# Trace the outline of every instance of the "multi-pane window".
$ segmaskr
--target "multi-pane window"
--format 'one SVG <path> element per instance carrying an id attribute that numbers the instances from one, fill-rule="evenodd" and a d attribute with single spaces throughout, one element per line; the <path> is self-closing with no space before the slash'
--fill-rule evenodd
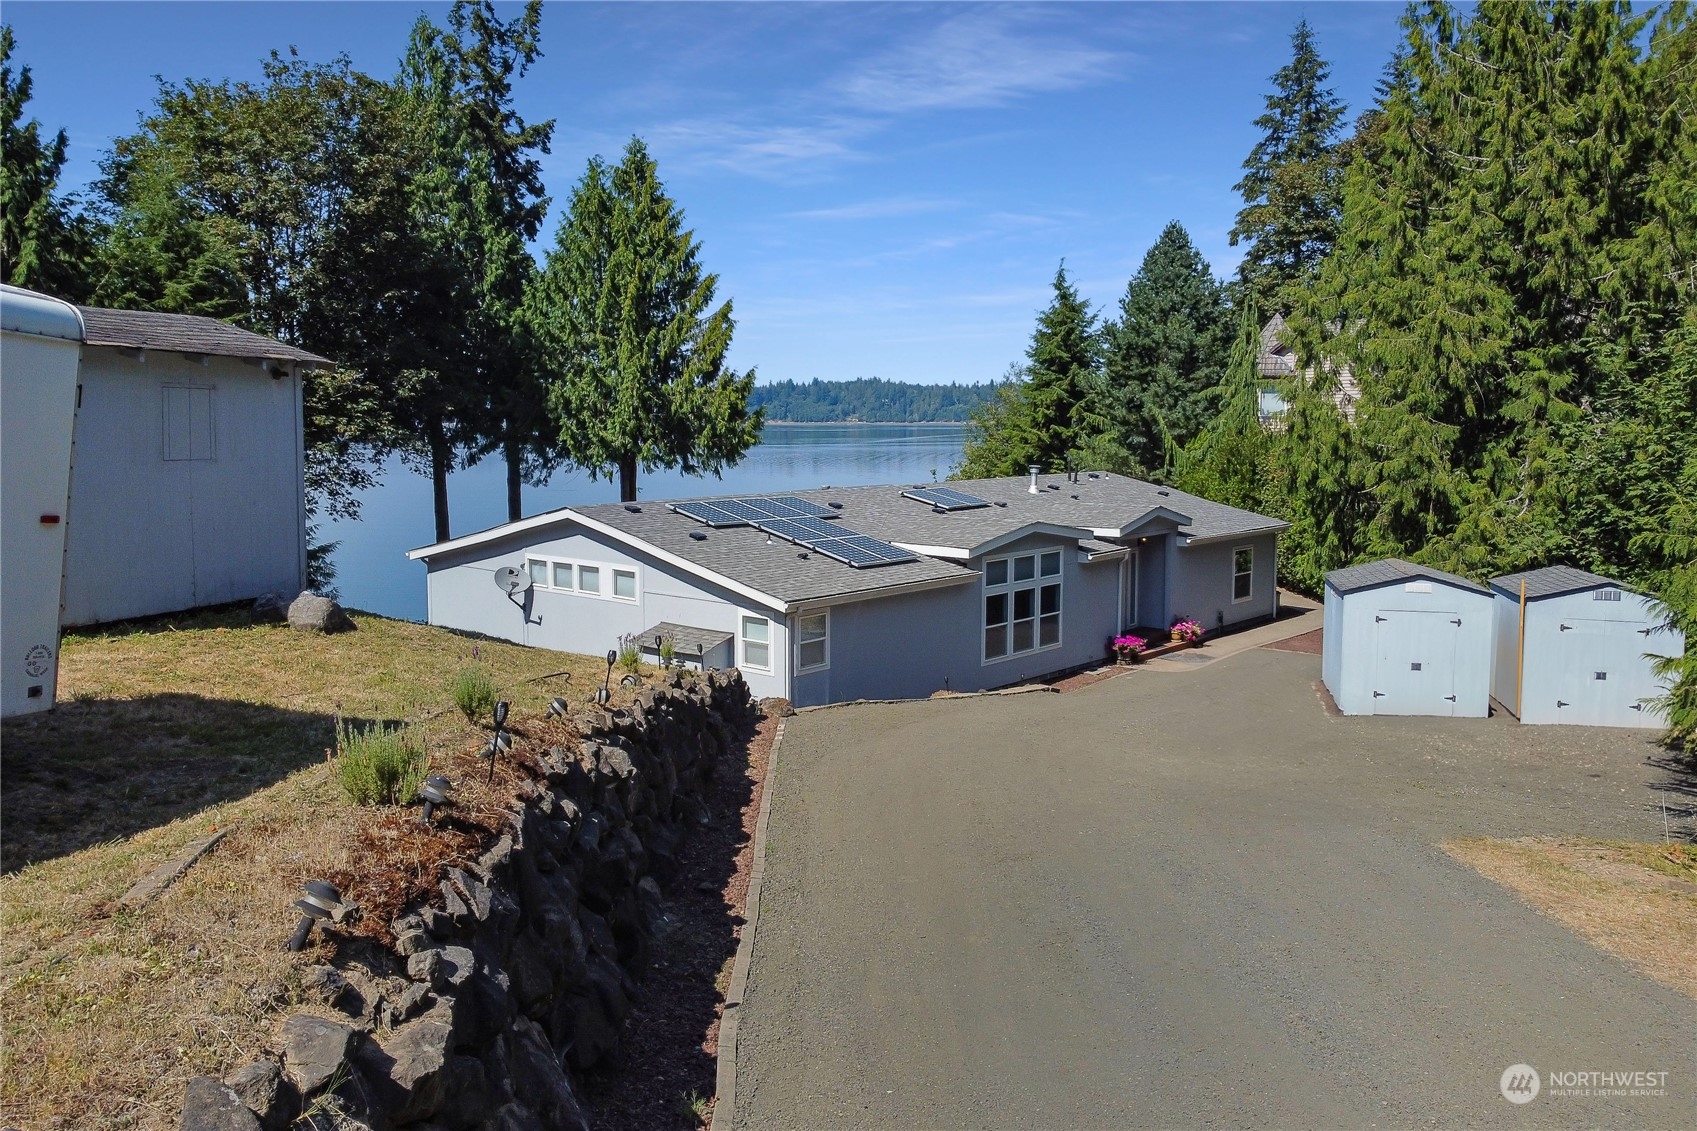
<path id="1" fill-rule="evenodd" d="M 1253 590 L 1252 582 L 1254 553 L 1253 547 L 1243 547 L 1233 550 L 1233 602 L 1247 601 L 1251 598 Z"/>
<path id="2" fill-rule="evenodd" d="M 770 621 L 763 617 L 745 615 L 740 618 L 740 630 L 739 639 L 742 657 L 740 667 L 767 671 L 771 669 Z"/>
<path id="3" fill-rule="evenodd" d="M 815 613 L 803 614 L 797 618 L 796 627 L 797 655 L 797 670 L 802 672 L 828 667 L 829 657 L 828 647 L 829 619 L 828 610 Z"/>
<path id="4" fill-rule="evenodd" d="M 554 559 L 526 558 L 526 569 L 533 586 L 540 589 L 635 602 L 638 598 L 638 580 L 636 569 Z M 610 585 L 602 575 L 611 572 Z"/>
<path id="5" fill-rule="evenodd" d="M 984 658 L 986 662 L 1059 645 L 1061 637 L 1061 551 L 1051 551 L 989 560 L 984 563 Z"/>

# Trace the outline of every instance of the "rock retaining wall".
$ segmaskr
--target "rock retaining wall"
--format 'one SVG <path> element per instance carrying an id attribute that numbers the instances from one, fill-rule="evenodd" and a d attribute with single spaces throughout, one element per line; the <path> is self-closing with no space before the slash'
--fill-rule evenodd
<path id="1" fill-rule="evenodd" d="M 666 875 L 690 826 L 707 821 L 703 789 L 758 712 L 739 672 L 667 675 L 662 686 L 642 690 L 629 710 L 591 713 L 579 749 L 551 748 L 536 761 L 541 772 L 510 811 L 510 827 L 473 867 L 448 869 L 433 900 L 394 921 L 392 950 L 363 941 L 338 949 L 337 965 L 310 968 L 306 983 L 337 1017 L 297 1014 L 283 1022 L 272 1054 L 221 1080 L 198 1076 L 187 1085 L 181 1125 L 187 1131 L 282 1131 L 283 1127 L 517 1131 L 589 1128 L 573 1075 L 601 1063 L 616 1047 L 638 976 L 672 929 L 656 874 Z"/>

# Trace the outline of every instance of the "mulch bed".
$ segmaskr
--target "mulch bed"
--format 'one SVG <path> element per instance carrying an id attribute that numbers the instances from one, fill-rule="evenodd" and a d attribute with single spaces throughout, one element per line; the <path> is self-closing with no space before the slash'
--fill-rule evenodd
<path id="1" fill-rule="evenodd" d="M 1322 639 L 1323 629 L 1316 629 L 1281 641 L 1276 641 L 1263 645 L 1264 648 L 1291 652 L 1317 655 L 1322 653 Z"/>
<path id="2" fill-rule="evenodd" d="M 587 1077 L 583 1096 L 594 1127 L 622 1131 L 696 1127 L 704 1123 L 716 1085 L 718 1028 L 732 964 L 742 933 L 753 854 L 753 837 L 778 719 L 768 713 L 747 738 L 745 760 L 724 769 L 709 786 L 710 825 L 693 831 L 678 851 L 679 871 L 661 880 L 668 911 L 677 925 L 669 938 L 656 946 L 653 964 L 641 984 L 613 1063 Z M 691 1103 L 699 1100 L 699 1119 Z"/>

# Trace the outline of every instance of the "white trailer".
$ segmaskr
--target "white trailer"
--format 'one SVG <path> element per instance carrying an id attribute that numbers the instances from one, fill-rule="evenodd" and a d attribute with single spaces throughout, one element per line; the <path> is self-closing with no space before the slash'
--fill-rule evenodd
<path id="1" fill-rule="evenodd" d="M 47 710 L 55 701 L 73 439 L 84 323 L 76 308 L 59 300 L 9 286 L 0 286 L 0 535 L 0 717 Z"/>

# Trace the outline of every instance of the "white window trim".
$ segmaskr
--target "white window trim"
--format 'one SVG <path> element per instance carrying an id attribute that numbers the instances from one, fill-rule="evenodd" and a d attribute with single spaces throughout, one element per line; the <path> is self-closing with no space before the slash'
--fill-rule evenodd
<path id="1" fill-rule="evenodd" d="M 1251 602 L 1254 598 L 1254 564 L 1255 548 L 1252 544 L 1248 546 L 1238 546 L 1233 548 L 1231 561 L 1233 566 L 1231 573 L 1233 594 L 1232 603 L 1236 605 Z M 1240 598 L 1236 596 L 1236 578 L 1243 575 L 1236 567 L 1236 559 L 1239 552 L 1248 552 L 1250 556 L 1250 569 L 1246 572 L 1249 579 L 1249 593 L 1245 596 Z"/>
<path id="2" fill-rule="evenodd" d="M 980 643 L 981 666 L 989 666 L 1061 648 L 1064 644 L 1065 577 L 1065 554 L 1060 555 L 1060 572 L 1046 576 L 1041 573 L 1042 557 L 1051 550 L 1038 549 L 1033 551 L 985 559 L 982 565 L 985 581 L 981 586 L 977 629 Z M 1008 595 L 1008 618 L 1006 624 L 1009 651 L 999 656 L 985 655 L 986 605 L 988 596 L 1000 593 Z M 1033 609 L 1032 626 L 1034 646 L 1026 650 L 1013 651 L 1013 593 L 1024 588 L 1033 591 Z M 1039 643 L 1041 636 L 1041 589 L 1048 585 L 1060 586 L 1059 607 L 1057 614 L 1057 637 L 1055 643 L 1044 645 Z M 1014 558 L 1033 557 L 1033 577 L 1023 580 L 1014 580 Z M 988 582 L 989 566 L 993 561 L 1005 561 L 1008 580 L 1000 585 Z"/>
<path id="3" fill-rule="evenodd" d="M 763 615 L 738 611 L 737 641 L 738 665 L 739 669 L 771 674 L 774 670 L 772 659 L 774 654 L 773 629 L 773 619 Z M 747 646 L 749 642 L 743 633 L 744 621 L 753 619 L 765 622 L 767 626 L 767 638 L 765 644 L 767 648 L 768 662 L 766 666 L 753 665 L 747 659 Z"/>
<path id="4" fill-rule="evenodd" d="M 640 567 L 635 565 L 620 565 L 602 561 L 568 558 L 526 553 L 524 561 L 524 569 L 527 577 L 531 577 L 531 562 L 544 563 L 547 567 L 547 583 L 532 582 L 532 588 L 542 591 L 627 604 L 639 604 L 642 597 L 642 575 Z M 579 574 L 579 568 L 585 566 L 600 570 L 600 591 L 590 593 L 575 587 Z M 619 597 L 612 593 L 614 570 L 635 575 L 635 591 L 632 597 Z M 554 571 L 557 566 L 571 566 L 574 583 L 574 588 L 561 588 L 553 584 Z"/>
<path id="5" fill-rule="evenodd" d="M 831 649 L 831 618 L 829 608 L 805 610 L 796 614 L 795 628 L 793 633 L 795 654 L 794 673 L 799 674 L 809 674 L 829 669 Z M 813 616 L 823 616 L 825 620 L 825 631 L 822 641 L 824 645 L 824 660 L 820 663 L 804 667 L 801 658 L 801 649 L 804 642 L 801 636 L 801 619 Z"/>

